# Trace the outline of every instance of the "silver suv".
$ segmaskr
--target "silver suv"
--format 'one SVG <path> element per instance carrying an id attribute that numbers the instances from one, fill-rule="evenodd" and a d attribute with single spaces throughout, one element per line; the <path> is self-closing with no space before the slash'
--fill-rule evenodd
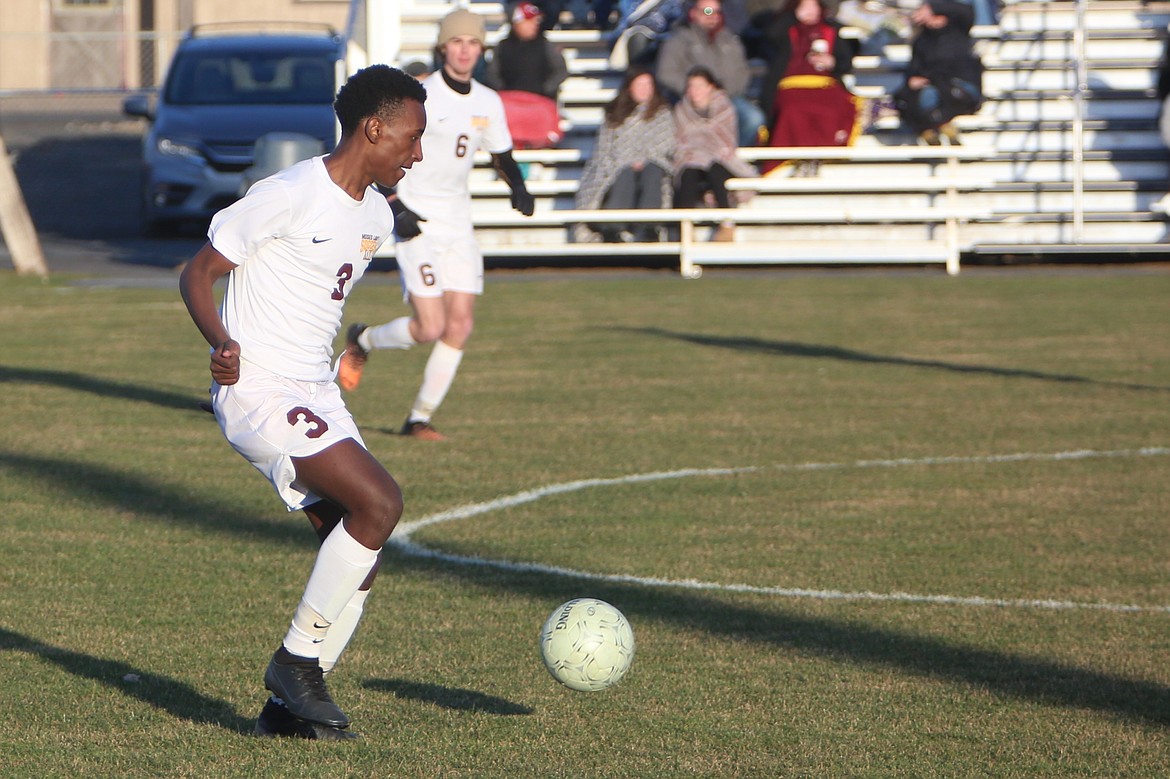
<path id="1" fill-rule="evenodd" d="M 321 153 L 332 149 L 337 141 L 337 127 L 332 105 L 338 83 L 344 76 L 344 40 L 330 28 L 274 33 L 224 31 L 224 27 L 205 25 L 192 28 L 178 45 L 160 93 L 129 95 L 122 104 L 124 113 L 151 121 L 143 146 L 142 209 L 146 229 L 155 232 L 186 222 L 205 222 L 220 209 L 240 198 L 244 171 L 252 165 L 256 140 L 271 133 L 292 133 L 319 141 Z"/>

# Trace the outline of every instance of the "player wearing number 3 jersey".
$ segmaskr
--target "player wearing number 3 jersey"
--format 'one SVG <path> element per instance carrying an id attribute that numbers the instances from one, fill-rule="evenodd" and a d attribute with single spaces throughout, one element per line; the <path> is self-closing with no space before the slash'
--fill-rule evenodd
<path id="1" fill-rule="evenodd" d="M 393 186 L 422 155 L 426 93 L 411 76 L 381 64 L 357 72 L 339 91 L 334 104 L 342 134 L 335 151 L 300 163 L 254 185 L 244 198 L 213 217 L 208 241 L 183 270 L 179 286 L 190 315 L 211 348 L 212 397 L 215 416 L 228 442 L 267 477 L 290 510 L 304 509 L 322 545 L 285 638 L 268 665 L 263 681 L 272 694 L 257 720 L 256 734 L 327 740 L 350 739 L 349 720 L 332 699 L 323 680 L 355 632 L 385 544 L 402 512 L 401 491 L 393 478 L 366 448 L 333 380 L 330 361 L 346 298 L 395 224 L 391 209 L 373 185 Z M 213 285 L 226 274 L 228 280 L 220 308 L 216 306 Z"/>
<path id="2" fill-rule="evenodd" d="M 482 16 L 461 8 L 443 18 L 437 40 L 443 67 L 423 82 L 427 92 L 428 126 L 423 138 L 424 160 L 400 183 L 391 203 L 396 213 L 396 254 L 406 299 L 414 313 L 379 326 L 352 325 L 347 332 L 346 351 L 339 363 L 338 381 L 345 390 L 357 389 L 369 353 L 375 349 L 406 349 L 417 344 L 436 342 L 425 367 L 421 387 L 403 426 L 401 433 L 425 440 L 443 440 L 429 422 L 451 387 L 473 328 L 475 298 L 483 293 L 483 256 L 473 234 L 468 181 L 478 148 L 490 152 L 496 169 L 512 191 L 512 205 L 523 214 L 531 216 L 535 205 L 511 152 L 512 142 L 499 94 L 471 78 L 482 53 L 486 34 Z"/>

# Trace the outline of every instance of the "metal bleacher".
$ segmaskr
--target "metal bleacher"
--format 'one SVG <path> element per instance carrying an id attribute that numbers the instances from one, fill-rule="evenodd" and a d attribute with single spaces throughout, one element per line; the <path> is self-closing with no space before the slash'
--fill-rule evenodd
<path id="1" fill-rule="evenodd" d="M 963 147 L 923 148 L 886 110 L 849 149 L 741 149 L 744 158 L 823 159 L 817 178 L 769 177 L 734 181 L 734 186 L 758 193 L 735 211 L 736 241 L 716 244 L 706 240 L 709 224 L 728 214 L 713 209 L 615 213 L 574 211 L 573 196 L 599 125 L 604 104 L 614 96 L 622 74 L 609 68 L 607 47 L 597 30 L 552 30 L 548 36 L 563 49 L 571 72 L 560 97 L 568 131 L 558 149 L 516 152 L 537 202 L 537 215 L 527 219 L 510 209 L 507 190 L 481 152 L 472 180 L 477 233 L 487 259 L 519 263 L 623 256 L 636 263 L 639 257 L 675 258 L 683 274 L 698 277 L 704 264 L 861 263 L 936 263 L 955 274 L 963 261 L 1062 253 L 1128 256 L 1165 253 L 1166 221 L 1150 207 L 1170 187 L 1170 157 L 1157 131 L 1156 70 L 1170 20 L 1170 4 L 1135 0 L 1051 1 L 1007 0 L 998 27 L 975 29 L 985 67 L 986 102 L 977 115 L 959 118 Z M 892 45 L 879 56 L 858 57 L 851 88 L 878 105 L 900 84 L 909 45 Z M 400 63 L 429 58 L 438 20 L 452 5 L 431 0 L 415 0 L 401 10 Z M 667 241 L 613 245 L 582 241 L 576 223 L 627 220 L 632 217 L 673 227 Z M 471 8 L 486 16 L 491 41 L 505 33 L 500 3 L 471 2 Z"/>

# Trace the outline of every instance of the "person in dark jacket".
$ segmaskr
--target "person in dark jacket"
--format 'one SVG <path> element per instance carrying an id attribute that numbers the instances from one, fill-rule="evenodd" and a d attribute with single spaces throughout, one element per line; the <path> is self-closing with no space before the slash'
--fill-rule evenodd
<path id="1" fill-rule="evenodd" d="M 543 14 L 539 7 L 526 0 L 517 5 L 512 12 L 510 33 L 498 43 L 493 56 L 486 68 L 485 83 L 497 91 L 503 101 L 514 148 L 548 148 L 556 145 L 564 135 L 560 127 L 558 95 L 561 86 L 568 76 L 568 68 L 563 54 L 546 36 L 542 26 Z"/>
<path id="2" fill-rule="evenodd" d="M 960 144 L 959 129 L 953 121 L 954 117 L 975 113 L 983 102 L 982 83 L 983 66 L 975 51 L 970 32 L 974 18 L 973 6 L 959 0 L 926 0 L 910 17 L 917 30 L 912 44 L 911 60 L 906 71 L 906 81 L 894 96 L 902 121 L 918 135 L 920 143 L 928 145 Z"/>
<path id="3" fill-rule="evenodd" d="M 556 101 L 560 87 L 569 74 L 563 54 L 545 35 L 541 26 L 544 16 L 539 7 L 530 2 L 520 2 L 512 13 L 510 33 L 496 45 L 494 55 L 487 66 L 486 78 L 487 84 L 498 91 L 514 90 L 530 92 Z"/>

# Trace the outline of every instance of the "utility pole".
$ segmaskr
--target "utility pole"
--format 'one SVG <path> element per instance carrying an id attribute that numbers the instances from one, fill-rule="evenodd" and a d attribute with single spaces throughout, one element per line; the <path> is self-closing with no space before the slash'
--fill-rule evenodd
<path id="1" fill-rule="evenodd" d="M 40 243 L 22 194 L 2 135 L 0 135 L 0 233 L 11 253 L 16 271 L 20 274 L 34 274 L 44 277 L 48 277 L 48 270 Z"/>

